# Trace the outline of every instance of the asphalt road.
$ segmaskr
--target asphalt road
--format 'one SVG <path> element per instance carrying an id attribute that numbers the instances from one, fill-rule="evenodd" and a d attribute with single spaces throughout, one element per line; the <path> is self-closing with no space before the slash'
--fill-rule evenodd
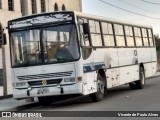
<path id="1" fill-rule="evenodd" d="M 29 109 L 26 110 L 29 111 L 35 111 L 33 110 L 40 111 L 38 110 L 43 111 L 160 111 L 160 77 L 156 77 L 151 79 L 146 80 L 146 85 L 144 89 L 138 90 L 130 90 L 129 86 L 127 85 L 108 90 L 108 93 L 104 100 L 100 102 L 92 102 L 90 98 L 87 96 L 73 99 L 66 102 L 62 102 L 55 104 L 50 105 L 52 106 L 39 106 Z"/>
<path id="2" fill-rule="evenodd" d="M 77 98 L 70 100 L 64 102 L 54 103 L 50 106 L 37 106 L 30 109 L 27 109 L 21 112 L 30 111 L 53 111 L 53 113 L 56 111 L 160 111 L 160 77 L 154 77 L 156 78 L 149 79 L 146 81 L 146 85 L 144 89 L 138 90 L 130 90 L 128 86 L 128 85 L 123 86 L 119 87 L 109 90 L 107 95 L 103 101 L 96 103 L 91 101 L 91 100 L 88 96 Z M 84 120 L 82 119 L 89 120 L 129 120 L 137 120 L 135 119 L 142 120 L 159 120 L 159 117 L 155 117 L 149 118 L 145 117 L 141 118 L 128 118 L 124 117 L 118 118 L 119 117 L 114 118 L 106 117 L 108 118 L 102 117 L 63 117 L 63 114 L 61 117 L 55 118 L 35 118 L 35 120 Z M 21 118 L 9 118 L 6 120 L 18 120 Z M 23 118 L 23 120 L 29 120 L 32 118 Z"/>

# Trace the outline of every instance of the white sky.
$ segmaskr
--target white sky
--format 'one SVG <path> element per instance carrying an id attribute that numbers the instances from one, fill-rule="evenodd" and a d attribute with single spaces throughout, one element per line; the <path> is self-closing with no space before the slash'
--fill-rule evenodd
<path id="1" fill-rule="evenodd" d="M 140 0 L 102 0 L 109 3 L 127 10 L 141 14 L 152 17 L 159 18 L 157 19 L 153 19 L 145 17 L 144 17 L 127 12 L 124 11 L 106 4 L 104 3 L 99 0 L 82 0 L 82 4 L 83 12 L 86 13 L 93 14 L 101 16 L 109 17 L 110 18 L 114 18 L 120 20 L 125 20 L 136 23 L 141 24 L 151 25 L 153 27 L 154 33 L 155 34 L 160 34 L 160 5 L 160 0 L 146 0 L 146 1 L 154 3 L 159 3 L 159 4 L 151 4 L 144 2 Z M 139 7 L 139 8 L 136 8 L 137 7 Z"/>

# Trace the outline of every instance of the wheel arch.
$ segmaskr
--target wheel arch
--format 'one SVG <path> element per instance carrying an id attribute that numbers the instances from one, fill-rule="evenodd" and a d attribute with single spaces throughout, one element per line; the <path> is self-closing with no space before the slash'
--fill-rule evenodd
<path id="1" fill-rule="evenodd" d="M 141 63 L 140 62 L 139 67 L 142 67 L 144 70 L 144 65 L 145 64 Z"/>
<path id="2" fill-rule="evenodd" d="M 143 68 L 144 75 L 145 75 L 145 71 L 144 64 L 142 63 L 139 64 L 139 69 L 142 68 Z"/>

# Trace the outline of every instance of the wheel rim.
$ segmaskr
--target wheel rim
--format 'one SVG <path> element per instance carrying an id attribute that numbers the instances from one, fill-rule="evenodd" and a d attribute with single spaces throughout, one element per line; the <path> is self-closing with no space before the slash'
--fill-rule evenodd
<path id="1" fill-rule="evenodd" d="M 98 79 L 97 84 L 98 93 L 103 94 L 104 92 L 104 84 L 100 79 L 99 81 Z"/>
<path id="2" fill-rule="evenodd" d="M 141 82 L 143 86 L 145 83 L 144 74 L 145 73 L 141 72 Z"/>

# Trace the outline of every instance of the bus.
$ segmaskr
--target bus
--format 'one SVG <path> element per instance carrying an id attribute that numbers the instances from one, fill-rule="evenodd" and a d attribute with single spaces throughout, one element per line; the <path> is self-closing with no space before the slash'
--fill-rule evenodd
<path id="1" fill-rule="evenodd" d="M 59 96 L 76 95 L 89 95 L 94 102 L 102 101 L 106 94 L 108 89 L 127 84 L 132 89 L 140 89 L 144 88 L 146 82 L 146 78 L 152 77 L 156 73 L 157 67 L 157 63 L 156 50 L 152 27 L 147 25 L 141 25 L 129 22 L 112 19 L 73 11 L 62 11 L 58 12 L 54 12 L 32 15 L 8 21 L 8 27 L 10 43 L 11 61 L 13 77 L 13 96 L 16 100 L 37 97 L 41 105 L 50 104 Z"/>

